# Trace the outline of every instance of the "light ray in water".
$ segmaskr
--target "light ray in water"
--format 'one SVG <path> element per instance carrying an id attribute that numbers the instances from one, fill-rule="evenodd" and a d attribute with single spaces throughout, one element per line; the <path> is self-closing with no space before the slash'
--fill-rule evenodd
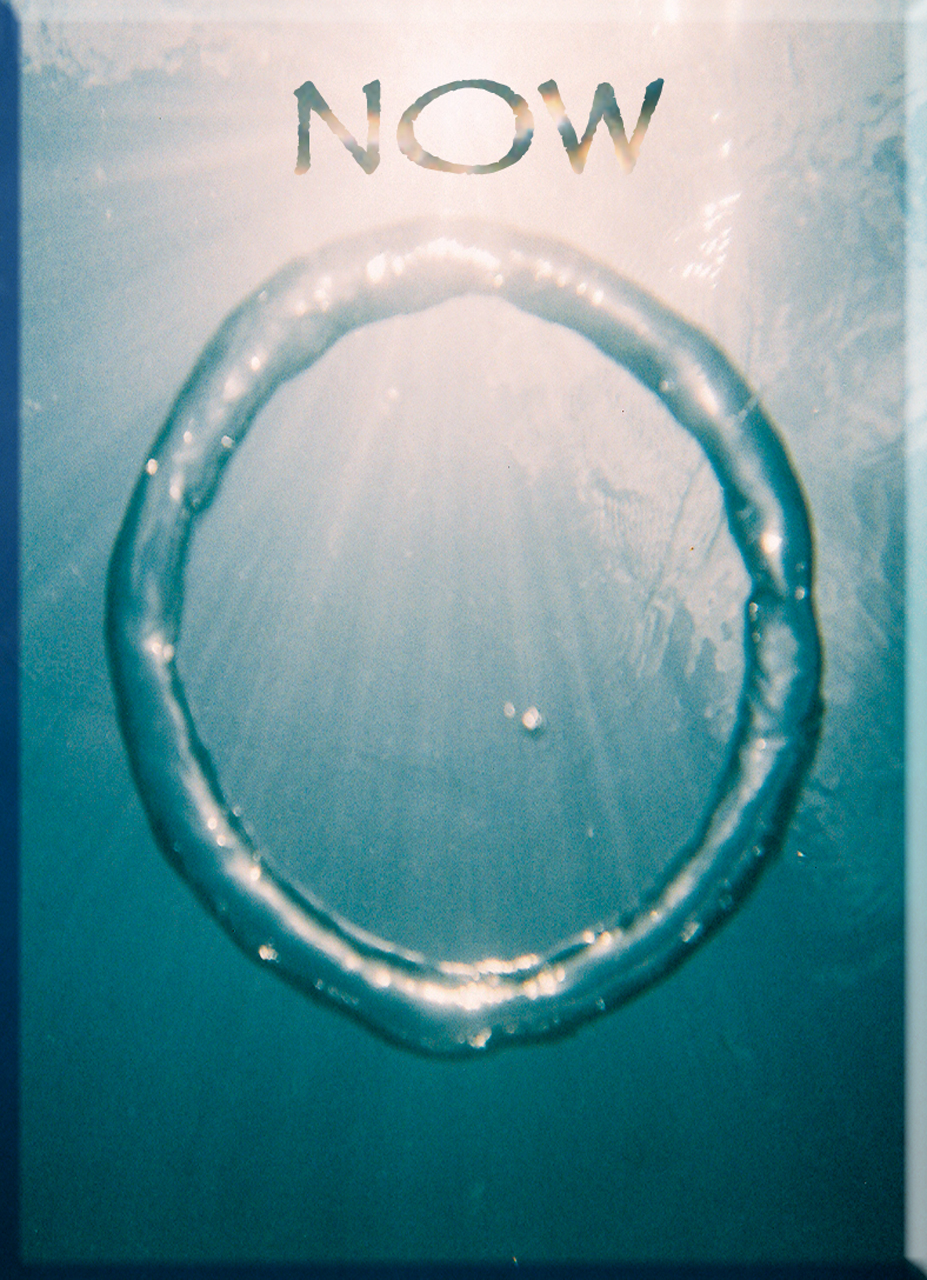
<path id="1" fill-rule="evenodd" d="M 283 269 L 230 315 L 203 352 L 145 462 L 113 551 L 108 582 L 107 639 L 121 725 L 136 781 L 156 838 L 172 865 L 245 952 L 306 992 L 338 1006 L 394 1042 L 429 1054 L 464 1055 L 515 1042 L 551 1038 L 623 1003 L 665 975 L 737 907 L 781 839 L 820 726 L 821 649 L 812 603 L 812 541 L 805 503 L 785 450 L 750 389 L 711 340 L 638 287 L 568 246 L 478 222 L 411 223 L 341 242 Z M 345 333 L 376 320 L 415 312 L 467 293 L 497 296 L 531 314 L 576 330 L 655 393 L 704 449 L 721 483 L 729 526 L 751 579 L 745 626 L 746 670 L 727 762 L 707 815 L 639 910 L 570 938 L 546 954 L 466 963 L 426 958 L 367 933 L 297 889 L 273 867 L 225 797 L 212 762 L 196 731 L 176 662 L 184 599 L 184 572 L 194 528 L 217 494 L 223 470 L 260 410 L 281 383 L 310 366 Z"/>

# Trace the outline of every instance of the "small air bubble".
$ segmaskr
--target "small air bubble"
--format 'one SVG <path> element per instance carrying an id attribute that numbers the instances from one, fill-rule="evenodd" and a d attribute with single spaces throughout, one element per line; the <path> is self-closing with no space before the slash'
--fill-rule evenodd
<path id="1" fill-rule="evenodd" d="M 523 714 L 521 718 L 521 723 L 526 732 L 533 735 L 538 733 L 542 730 L 544 723 L 543 716 L 535 706 L 530 706 Z"/>

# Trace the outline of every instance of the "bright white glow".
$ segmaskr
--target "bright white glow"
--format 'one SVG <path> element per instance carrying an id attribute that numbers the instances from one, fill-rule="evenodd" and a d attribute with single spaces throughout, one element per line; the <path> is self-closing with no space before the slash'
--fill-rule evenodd
<path id="1" fill-rule="evenodd" d="M 387 267 L 387 260 L 385 254 L 380 254 L 373 258 L 367 263 L 366 272 L 368 279 L 373 283 L 378 283 L 384 278 Z"/>
<path id="2" fill-rule="evenodd" d="M 761 547 L 764 553 L 768 555 L 772 555 L 779 551 L 782 544 L 782 538 L 779 533 L 772 531 L 767 531 L 762 534 L 760 541 Z"/>

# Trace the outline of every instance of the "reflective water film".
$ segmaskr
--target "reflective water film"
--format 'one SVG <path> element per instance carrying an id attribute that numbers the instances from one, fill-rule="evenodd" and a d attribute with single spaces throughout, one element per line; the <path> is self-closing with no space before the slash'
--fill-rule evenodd
<path id="1" fill-rule="evenodd" d="M 206 348 L 145 462 L 113 553 L 108 584 L 107 631 L 111 669 L 125 742 L 153 830 L 166 856 L 222 925 L 248 954 L 309 994 L 341 1007 L 389 1039 L 426 1053 L 464 1056 L 509 1043 L 553 1037 L 621 1004 L 681 962 L 736 908 L 782 839 L 804 770 L 814 749 L 820 714 L 821 651 L 812 602 L 812 542 L 806 505 L 785 450 L 752 391 L 712 340 L 636 286 L 568 245 L 482 223 L 445 219 L 381 229 L 338 243 L 281 271 L 232 313 Z M 178 665 L 187 563 L 195 526 L 219 493 L 223 473 L 261 409 L 283 383 L 313 364 L 349 331 L 472 294 L 490 297 L 580 334 L 653 393 L 702 447 L 719 482 L 727 522 L 750 581 L 744 616 L 744 679 L 725 762 L 706 810 L 641 901 L 555 945 L 504 958 L 436 958 L 380 938 L 333 912 L 287 877 L 225 793 L 193 719 Z M 506 702 L 502 711 L 529 740 L 541 740 L 547 729 L 544 707 Z"/>

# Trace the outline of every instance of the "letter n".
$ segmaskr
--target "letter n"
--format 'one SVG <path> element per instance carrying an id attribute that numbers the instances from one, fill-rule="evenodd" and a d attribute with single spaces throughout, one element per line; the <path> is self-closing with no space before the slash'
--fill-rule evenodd
<path id="1" fill-rule="evenodd" d="M 298 153 L 295 171 L 297 175 L 304 173 L 310 168 L 310 120 L 313 109 L 321 117 L 367 174 L 373 173 L 379 163 L 380 82 L 376 79 L 363 87 L 367 103 L 368 145 L 363 149 L 356 140 L 332 112 L 312 82 L 308 81 L 294 91 L 298 101 Z"/>
<path id="2" fill-rule="evenodd" d="M 588 123 L 581 142 L 577 141 L 576 133 L 565 110 L 556 82 L 551 80 L 539 86 L 539 90 L 558 129 L 575 173 L 582 173 L 595 130 L 603 116 L 613 141 L 617 157 L 625 172 L 630 172 L 635 164 L 651 118 L 661 95 L 664 81 L 660 78 L 647 86 L 641 112 L 630 142 L 626 138 L 622 119 L 612 86 L 602 82 L 596 89 Z"/>

